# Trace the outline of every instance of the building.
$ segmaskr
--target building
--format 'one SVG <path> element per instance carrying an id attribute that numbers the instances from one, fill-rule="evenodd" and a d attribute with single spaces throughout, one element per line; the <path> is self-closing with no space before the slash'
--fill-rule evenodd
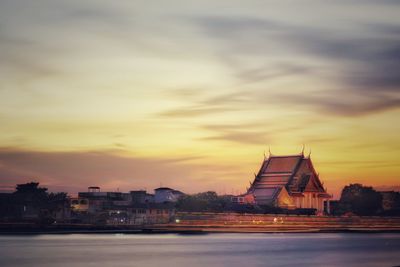
<path id="1" fill-rule="evenodd" d="M 133 203 L 132 205 L 124 207 L 116 207 L 112 210 L 108 210 L 107 224 L 118 225 L 138 225 L 149 224 L 166 223 L 170 222 L 175 215 L 175 208 L 173 203 Z"/>
<path id="2" fill-rule="evenodd" d="M 148 193 L 144 190 L 137 190 L 135 191 L 130 191 L 131 196 L 132 198 L 132 202 L 134 203 L 138 203 L 142 204 L 147 203 L 153 203 L 154 201 L 154 194 L 150 194 Z"/>
<path id="3" fill-rule="evenodd" d="M 325 209 L 327 213 L 333 216 L 340 216 L 342 213 L 340 209 L 340 201 L 338 200 L 328 200 L 330 201 L 325 201 Z"/>
<path id="4" fill-rule="evenodd" d="M 271 155 L 267 158 L 265 158 L 258 173 L 248 189 L 246 193 L 233 199 L 234 202 L 248 204 L 266 205 L 288 209 L 316 209 L 318 213 L 324 212 L 324 201 L 329 200 L 332 196 L 328 194 L 315 170 L 310 157 L 305 157 L 302 153 L 298 155 L 280 156 Z"/>
<path id="5" fill-rule="evenodd" d="M 175 213 L 174 201 L 176 201 L 178 195 L 183 194 L 179 191 L 168 188 L 161 188 L 155 189 L 156 194 L 160 203 L 155 203 L 155 195 L 147 193 L 145 190 L 130 191 L 129 193 L 119 192 L 102 192 L 99 187 L 89 187 L 87 192 L 79 192 L 77 198 L 71 198 L 71 207 L 75 215 L 74 219 L 81 222 L 101 224 L 124 225 L 136 225 L 147 224 L 164 223 L 169 222 Z"/>
<path id="6" fill-rule="evenodd" d="M 15 199 L 12 193 L 10 193 L 0 192 L 0 221 L 6 221 L 15 218 L 17 214 L 21 213 L 19 209 L 15 210 Z"/>
<path id="7" fill-rule="evenodd" d="M 82 212 L 88 212 L 89 210 L 89 199 L 86 198 L 72 197 L 70 198 L 71 208 L 73 211 Z"/>
<path id="8" fill-rule="evenodd" d="M 392 191 L 381 191 L 380 193 L 382 196 L 382 208 L 384 211 L 393 210 L 399 210 L 400 208 L 400 192 Z"/>
<path id="9" fill-rule="evenodd" d="M 71 204 L 72 208 L 78 211 L 85 211 L 89 213 L 94 213 L 103 211 L 115 205 L 127 205 L 131 203 L 132 197 L 130 193 L 116 192 L 102 192 L 99 187 L 89 187 L 87 192 L 78 192 L 78 199 L 72 199 Z"/>
<path id="10" fill-rule="evenodd" d="M 180 191 L 176 190 L 166 187 L 155 188 L 155 195 L 154 197 L 155 203 L 161 203 L 172 202 L 176 202 L 180 197 L 184 195 L 185 194 Z"/>

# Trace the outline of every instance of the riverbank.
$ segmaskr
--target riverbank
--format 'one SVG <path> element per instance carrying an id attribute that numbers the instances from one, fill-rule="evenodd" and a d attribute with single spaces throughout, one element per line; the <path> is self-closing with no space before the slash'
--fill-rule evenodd
<path id="1" fill-rule="evenodd" d="M 143 233 L 176 233 L 185 234 L 218 233 L 323 233 L 346 232 L 369 233 L 396 232 L 400 232 L 400 217 L 360 217 L 306 216 L 276 215 L 252 214 L 222 213 L 191 213 L 179 212 L 171 219 L 170 223 L 133 225 L 125 224 L 104 225 L 82 224 L 59 224 L 43 225 L 31 223 L 0 223 L 0 234 L 4 235 L 11 234 L 59 234 L 82 233 L 124 233 L 128 234 Z"/>
<path id="2" fill-rule="evenodd" d="M 157 227 L 135 228 L 99 228 L 93 227 L 84 229 L 67 227 L 69 228 L 59 228 L 42 227 L 38 228 L 24 228 L 14 229 L 16 228 L 1 229 L 0 235 L 30 235 L 57 234 L 55 235 L 64 234 L 172 234 L 195 235 L 201 234 L 224 233 L 289 233 L 357 233 L 400 233 L 400 228 L 382 228 L 378 229 L 368 228 L 332 229 L 324 229 L 318 228 L 300 229 L 296 228 L 288 229 L 285 228 L 281 229 L 253 228 L 254 227 L 223 227 L 219 228 L 215 227 Z"/>

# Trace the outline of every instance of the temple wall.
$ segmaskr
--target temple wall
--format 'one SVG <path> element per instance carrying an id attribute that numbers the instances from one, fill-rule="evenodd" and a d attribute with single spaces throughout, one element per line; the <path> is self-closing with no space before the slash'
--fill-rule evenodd
<path id="1" fill-rule="evenodd" d="M 296 203 L 294 202 L 294 198 L 290 196 L 287 192 L 285 188 L 283 188 L 279 195 L 277 199 L 277 203 L 279 207 L 285 208 L 292 209 L 296 208 Z"/>
<path id="2" fill-rule="evenodd" d="M 313 208 L 320 212 L 323 212 L 324 208 L 324 198 L 317 197 L 313 197 L 313 194 L 315 193 L 304 193 L 304 197 L 293 197 L 293 201 L 297 209 L 298 208 Z"/>

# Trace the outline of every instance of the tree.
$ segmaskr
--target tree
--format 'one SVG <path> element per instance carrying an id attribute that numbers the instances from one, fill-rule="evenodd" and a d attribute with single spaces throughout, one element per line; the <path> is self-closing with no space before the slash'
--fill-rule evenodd
<path id="1" fill-rule="evenodd" d="M 225 211 L 230 203 L 230 198 L 223 196 L 218 196 L 214 191 L 207 191 L 209 192 L 204 192 L 193 195 L 187 195 L 180 198 L 176 204 L 176 208 L 180 211 L 198 212 L 202 211 L 215 212 L 220 212 Z"/>
<path id="2" fill-rule="evenodd" d="M 29 182 L 31 183 L 21 184 L 17 184 L 16 191 L 15 193 L 17 194 L 20 193 L 31 193 L 35 192 L 35 193 L 39 192 L 44 193 L 47 191 L 47 188 L 42 188 L 38 186 L 40 184 L 37 182 Z"/>
<path id="3" fill-rule="evenodd" d="M 48 189 L 43 187 L 39 187 L 39 183 L 35 182 L 32 182 L 24 184 L 18 184 L 14 193 L 13 192 L 13 197 L 15 201 L 13 204 L 17 215 L 17 219 L 23 219 L 28 213 L 31 218 L 35 218 L 35 217 L 41 221 L 48 222 L 54 221 L 56 214 L 68 206 L 68 198 L 66 193 L 48 193 L 47 191 Z"/>
<path id="4" fill-rule="evenodd" d="M 67 193 L 61 192 L 57 193 L 49 193 L 47 196 L 46 208 L 48 212 L 51 217 L 55 218 L 57 213 L 58 212 L 62 211 L 64 213 L 66 208 L 68 208 L 68 198 Z"/>
<path id="5" fill-rule="evenodd" d="M 381 211 L 382 205 L 382 195 L 371 187 L 365 186 L 361 184 L 351 184 L 344 187 L 342 191 L 341 196 L 339 203 L 339 208 L 342 214 L 347 212 L 351 212 L 360 216 L 375 215 Z"/>
<path id="6" fill-rule="evenodd" d="M 18 184 L 16 188 L 16 190 L 13 194 L 18 205 L 19 204 L 28 204 L 34 206 L 32 207 L 36 207 L 43 206 L 47 201 L 47 188 L 45 188 L 39 187 L 39 183 L 35 182 L 29 182 L 31 183 L 22 184 Z"/>

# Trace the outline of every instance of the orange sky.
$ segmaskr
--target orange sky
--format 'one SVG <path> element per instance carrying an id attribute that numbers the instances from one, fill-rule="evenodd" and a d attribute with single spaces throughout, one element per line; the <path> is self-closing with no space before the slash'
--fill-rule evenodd
<path id="1" fill-rule="evenodd" d="M 92 2 L 46 0 L 38 2 L 1 1 L 0 9 L 0 185 L 11 185 L 36 179 L 52 189 L 76 192 L 92 185 L 99 185 L 105 190 L 153 189 L 161 184 L 191 193 L 208 190 L 224 193 L 243 193 L 269 146 L 274 154 L 298 154 L 305 143 L 307 154 L 311 148 L 314 164 L 329 191 L 337 196 L 344 185 L 353 182 L 376 186 L 400 186 L 400 125 L 398 121 L 400 100 L 399 5 L 392 1 L 338 1 L 327 3 L 323 1 L 247 1 L 218 1 L 172 1 L 167 4 L 152 5 L 144 1 Z"/>

